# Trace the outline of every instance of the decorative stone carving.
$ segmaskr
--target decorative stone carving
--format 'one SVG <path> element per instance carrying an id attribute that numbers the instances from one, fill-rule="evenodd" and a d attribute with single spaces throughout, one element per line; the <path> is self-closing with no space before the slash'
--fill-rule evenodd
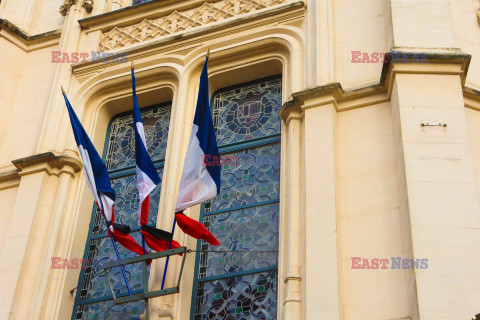
<path id="1" fill-rule="evenodd" d="M 77 0 L 65 0 L 63 5 L 60 7 L 60 11 L 59 11 L 62 16 L 66 16 L 66 15 L 71 7 L 76 4 Z"/>
<path id="2" fill-rule="evenodd" d="M 212 3 L 207 1 L 197 8 L 184 11 L 175 11 L 165 16 L 155 19 L 146 19 L 137 24 L 120 28 L 116 27 L 105 33 L 102 37 L 99 44 L 99 50 L 104 51 L 110 50 L 157 38 L 179 32 L 187 31 L 196 27 L 220 21 L 234 16 L 248 13 L 268 7 L 280 4 L 289 0 L 224 0 Z"/>
<path id="3" fill-rule="evenodd" d="M 93 0 L 84 0 L 82 6 L 83 7 L 85 8 L 88 13 L 91 13 L 93 8 L 94 2 Z"/>

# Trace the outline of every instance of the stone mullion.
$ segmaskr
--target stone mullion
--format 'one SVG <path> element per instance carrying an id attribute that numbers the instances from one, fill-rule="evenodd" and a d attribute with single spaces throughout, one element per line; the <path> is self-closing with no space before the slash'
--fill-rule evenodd
<path id="1" fill-rule="evenodd" d="M 300 223 L 301 201 L 301 156 L 301 113 L 293 111 L 288 116 L 286 121 L 288 133 L 288 166 L 287 170 L 288 178 L 287 191 L 288 197 L 286 205 L 288 209 L 287 246 L 285 261 L 286 259 L 286 273 L 285 278 L 279 280 L 285 282 L 285 295 L 282 302 L 283 310 L 281 318 L 288 320 L 301 319 L 302 307 L 302 297 L 301 293 L 302 289 L 301 266 L 301 229 Z"/>

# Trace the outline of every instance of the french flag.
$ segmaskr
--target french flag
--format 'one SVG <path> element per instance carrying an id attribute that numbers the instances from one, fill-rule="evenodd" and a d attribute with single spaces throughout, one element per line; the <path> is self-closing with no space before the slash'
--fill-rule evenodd
<path id="1" fill-rule="evenodd" d="M 139 217 L 139 221 L 141 228 L 141 232 L 148 246 L 154 250 L 159 251 L 168 250 L 171 240 L 172 242 L 172 248 L 179 248 L 180 246 L 177 241 L 172 240 L 173 234 L 147 225 L 149 213 L 149 195 L 160 182 L 160 178 L 147 150 L 144 128 L 139 107 L 138 100 L 136 93 L 136 87 L 133 64 L 131 70 L 133 98 L 133 116 L 135 136 L 136 167 L 137 181 L 139 192 L 140 204 Z"/>
<path id="2" fill-rule="evenodd" d="M 113 239 L 129 250 L 141 255 L 143 252 L 142 248 L 129 234 L 131 229 L 125 225 L 115 223 L 114 207 L 115 197 L 115 192 L 112 188 L 106 167 L 80 122 L 69 101 L 62 87 L 62 93 L 64 97 L 69 115 L 74 135 L 83 164 L 84 172 L 86 178 L 86 182 L 93 196 L 98 208 L 100 209 L 105 218 L 108 232 Z"/>
<path id="3" fill-rule="evenodd" d="M 199 222 L 184 215 L 183 210 L 202 202 L 212 199 L 220 193 L 220 165 L 219 161 L 214 161 L 219 165 L 204 165 L 205 154 L 214 159 L 220 159 L 212 117 L 209 104 L 208 63 L 208 55 L 201 74 L 199 92 L 195 114 L 188 149 L 186 155 L 181 178 L 178 197 L 175 211 L 177 224 L 185 233 L 197 239 L 202 239 L 214 246 L 220 244 L 218 240 Z"/>

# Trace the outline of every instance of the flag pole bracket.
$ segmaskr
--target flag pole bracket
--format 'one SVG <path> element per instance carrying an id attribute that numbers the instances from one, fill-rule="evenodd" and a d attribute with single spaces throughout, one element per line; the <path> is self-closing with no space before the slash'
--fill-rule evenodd
<path id="1" fill-rule="evenodd" d="M 141 255 L 120 260 L 107 262 L 103 266 L 104 271 L 108 273 L 108 271 L 114 268 L 121 267 L 132 264 L 141 263 L 143 264 L 143 273 L 142 271 L 143 285 L 144 289 L 142 293 L 119 297 L 116 296 L 109 278 L 108 279 L 110 290 L 114 299 L 114 304 L 117 305 L 143 300 L 148 304 L 148 299 L 175 294 L 180 292 L 180 284 L 186 259 L 187 253 L 190 251 L 185 247 L 179 247 L 181 248 L 172 249 L 145 255 Z M 160 290 L 148 291 L 148 275 L 146 271 L 147 261 L 173 256 L 183 254 L 181 266 L 176 286 Z"/>

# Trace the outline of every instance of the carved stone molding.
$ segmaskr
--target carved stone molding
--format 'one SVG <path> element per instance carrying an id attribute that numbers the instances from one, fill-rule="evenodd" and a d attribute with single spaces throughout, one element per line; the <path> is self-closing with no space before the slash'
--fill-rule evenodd
<path id="1" fill-rule="evenodd" d="M 77 152 L 67 150 L 63 153 L 47 152 L 11 161 L 16 168 L 17 168 L 19 177 L 26 175 L 44 171 L 50 175 L 54 175 L 58 176 L 62 173 L 66 173 L 73 176 L 74 174 L 82 169 L 82 163 L 78 156 Z"/>
<path id="2" fill-rule="evenodd" d="M 104 51 L 114 49 L 157 38 L 171 34 L 181 32 L 236 16 L 287 2 L 289 0 L 224 0 L 216 2 L 206 2 L 196 8 L 184 11 L 175 11 L 165 16 L 155 19 L 146 19 L 136 24 L 120 28 L 116 27 L 106 33 L 101 37 L 99 45 L 99 50 Z"/>
<path id="3" fill-rule="evenodd" d="M 92 0 L 84 0 L 82 4 L 82 7 L 84 7 L 88 13 L 91 13 L 93 9 L 94 1 Z"/>
<path id="4" fill-rule="evenodd" d="M 66 16 L 66 15 L 72 6 L 76 4 L 77 0 L 65 0 L 63 5 L 60 7 L 60 11 L 59 11 L 62 16 Z"/>

